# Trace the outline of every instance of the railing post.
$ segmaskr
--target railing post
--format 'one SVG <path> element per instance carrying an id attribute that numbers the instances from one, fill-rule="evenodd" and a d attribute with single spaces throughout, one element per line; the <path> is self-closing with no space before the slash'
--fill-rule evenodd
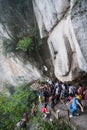
<path id="1" fill-rule="evenodd" d="M 57 117 L 55 118 L 59 119 L 59 115 L 60 111 L 59 109 L 56 111 Z"/>

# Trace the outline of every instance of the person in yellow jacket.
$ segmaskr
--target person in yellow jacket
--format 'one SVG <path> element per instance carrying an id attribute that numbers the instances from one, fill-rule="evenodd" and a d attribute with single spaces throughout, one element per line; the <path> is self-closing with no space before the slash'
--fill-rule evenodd
<path id="1" fill-rule="evenodd" d="M 80 102 L 82 99 L 82 95 L 77 94 L 76 97 Z"/>

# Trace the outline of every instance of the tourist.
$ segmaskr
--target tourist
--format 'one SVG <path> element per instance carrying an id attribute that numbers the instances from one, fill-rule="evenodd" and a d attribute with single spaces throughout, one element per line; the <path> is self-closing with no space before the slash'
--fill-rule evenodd
<path id="1" fill-rule="evenodd" d="M 87 102 L 87 88 L 83 93 L 86 104 Z"/>
<path id="2" fill-rule="evenodd" d="M 48 117 L 50 114 L 49 110 L 47 108 L 47 104 L 45 104 L 43 108 L 42 106 L 42 113 L 44 114 L 44 118 Z"/>
<path id="3" fill-rule="evenodd" d="M 69 87 L 69 94 L 70 94 L 74 95 L 76 91 L 76 90 L 75 86 L 74 86 L 70 84 L 68 85 Z"/>
<path id="4" fill-rule="evenodd" d="M 21 128 L 26 129 L 27 125 L 26 123 L 27 123 L 29 119 L 28 118 L 28 113 L 26 111 L 23 115 L 22 119 L 16 124 L 18 130 L 21 130 Z"/>
<path id="5" fill-rule="evenodd" d="M 68 90 L 64 87 L 63 86 L 60 94 L 60 100 L 63 104 L 65 100 L 68 96 Z"/>
<path id="6" fill-rule="evenodd" d="M 76 115 L 79 115 L 79 113 L 77 113 L 78 109 L 78 105 L 83 113 L 83 108 L 79 101 L 78 100 L 74 95 L 71 95 L 72 97 L 71 101 L 68 103 L 66 104 L 69 105 L 70 103 L 70 109 L 71 113 L 70 118 Z"/>
<path id="7" fill-rule="evenodd" d="M 35 116 L 36 112 L 35 111 L 35 105 L 33 103 L 31 110 L 31 115 L 34 116 Z"/>
<path id="8" fill-rule="evenodd" d="M 45 86 L 43 93 L 45 103 L 47 103 L 48 97 L 49 99 L 49 94 L 46 87 Z"/>
<path id="9" fill-rule="evenodd" d="M 77 89 L 78 94 L 83 96 L 84 89 L 82 85 L 83 84 L 79 84 L 79 86 L 78 91 Z"/>

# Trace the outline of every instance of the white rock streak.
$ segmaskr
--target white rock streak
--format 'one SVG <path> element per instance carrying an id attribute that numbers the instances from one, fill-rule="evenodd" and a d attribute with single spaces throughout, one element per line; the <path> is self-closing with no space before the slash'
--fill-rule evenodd
<path id="1" fill-rule="evenodd" d="M 23 61 L 20 56 L 17 56 L 13 53 L 11 53 L 6 56 L 4 55 L 3 50 L 3 38 L 5 38 L 10 39 L 10 38 L 6 32 L 4 31 L 2 27 L 4 27 L 0 25 L 0 87 L 4 87 L 5 84 L 17 85 L 22 85 L 20 84 L 28 83 L 34 80 L 36 80 L 42 76 L 40 74 L 36 67 L 35 68 L 33 64 L 33 67 L 29 62 L 25 63 Z"/>
<path id="2" fill-rule="evenodd" d="M 79 76 L 79 72 L 83 71 L 87 72 L 87 36 L 87 13 L 86 8 L 87 10 L 87 3 L 85 0 L 78 2 L 74 7 L 74 4 L 78 1 L 74 0 L 70 0 L 72 1 L 66 0 L 33 0 L 33 4 L 36 17 L 40 32 L 41 38 L 48 36 L 48 43 L 52 59 L 54 67 L 54 72 L 56 77 L 61 80 L 64 81 L 70 81 L 74 79 L 78 76 Z M 41 21 L 41 25 L 40 23 Z"/>

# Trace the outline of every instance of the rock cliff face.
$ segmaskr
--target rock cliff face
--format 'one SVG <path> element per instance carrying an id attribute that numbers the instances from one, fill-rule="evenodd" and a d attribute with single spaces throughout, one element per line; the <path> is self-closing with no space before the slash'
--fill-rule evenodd
<path id="1" fill-rule="evenodd" d="M 0 89 L 4 87 L 9 84 L 15 86 L 26 84 L 34 80 L 36 80 L 40 78 L 41 77 L 40 73 L 34 65 L 30 65 L 32 64 L 28 62 L 24 63 L 22 58 L 21 57 L 16 55 L 13 53 L 7 54 L 7 56 L 4 56 L 3 53 L 3 43 L 2 45 L 3 41 L 1 39 L 0 41 Z"/>
<path id="2" fill-rule="evenodd" d="M 4 45 L 8 51 L 8 49 L 6 45 L 14 47 L 16 42 L 23 37 L 25 37 L 31 35 L 32 29 L 32 27 L 35 28 L 35 21 L 34 12 L 35 14 L 39 29 L 41 38 L 43 39 L 47 39 L 47 41 L 49 48 L 51 56 L 51 59 L 46 59 L 46 54 L 48 53 L 45 53 L 45 57 L 43 58 L 48 65 L 48 60 L 49 60 L 49 65 L 46 67 L 51 68 L 52 68 L 51 61 L 53 65 L 55 76 L 62 81 L 69 81 L 73 80 L 77 77 L 78 77 L 81 72 L 87 72 L 87 37 L 86 39 L 87 31 L 87 0 L 25 0 L 27 1 L 21 0 L 0 0 L 0 82 L 1 86 L 5 86 L 2 84 L 7 82 L 12 85 L 17 85 L 30 82 L 30 81 L 35 80 L 41 77 L 40 73 L 34 65 L 33 66 L 28 62 L 24 63 L 22 58 L 19 56 L 15 54 L 14 50 L 6 55 L 4 55 L 5 51 L 4 50 Z M 43 56 L 44 55 L 44 51 L 48 51 L 45 47 L 43 52 L 41 52 Z"/>
<path id="3" fill-rule="evenodd" d="M 6 85 L 4 84 L 18 85 L 26 83 L 28 83 L 31 81 L 36 80 L 41 77 L 40 73 L 39 72 L 35 66 L 30 64 L 29 62 L 24 63 L 22 58 L 14 53 L 14 50 L 12 50 L 12 52 L 5 55 L 5 51 L 7 51 L 10 47 L 10 46 L 14 46 L 18 39 L 31 34 L 32 26 L 34 26 L 34 14 L 32 4 L 32 0 L 26 0 L 26 2 L 23 0 L 13 0 L 15 1 L 9 0 L 0 0 L 0 87 L 4 87 Z M 6 46 L 6 50 L 4 49 L 4 46 Z M 7 48 L 6 44 L 7 46 L 8 44 L 9 48 Z"/>
<path id="4" fill-rule="evenodd" d="M 34 10 L 39 28 L 41 38 L 48 37 L 48 43 L 54 67 L 55 76 L 59 79 L 63 81 L 69 81 L 73 80 L 77 77 L 78 77 L 80 73 L 84 71 L 87 72 L 87 37 L 86 39 L 87 31 L 87 1 L 85 0 L 33 0 L 33 4 Z"/>

